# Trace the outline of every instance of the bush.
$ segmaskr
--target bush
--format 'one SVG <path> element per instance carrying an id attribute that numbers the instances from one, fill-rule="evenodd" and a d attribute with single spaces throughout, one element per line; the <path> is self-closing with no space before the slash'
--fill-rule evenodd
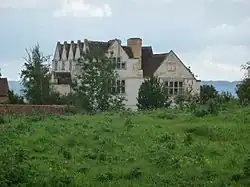
<path id="1" fill-rule="evenodd" d="M 141 85 L 139 89 L 137 101 L 138 101 L 137 107 L 141 110 L 150 109 L 155 109 L 165 107 L 169 107 L 170 105 L 169 101 L 168 103 L 168 98 L 166 90 L 163 85 L 158 78 L 154 77 L 150 77 L 150 78 L 145 80 Z"/>
<path id="2" fill-rule="evenodd" d="M 218 93 L 213 85 L 202 85 L 200 88 L 200 101 L 201 103 L 205 103 L 210 99 L 214 99 L 218 97 Z"/>
<path id="3" fill-rule="evenodd" d="M 243 168 L 244 175 L 248 177 L 250 177 L 250 157 L 247 157 L 245 160 Z"/>
<path id="4" fill-rule="evenodd" d="M 234 97 L 230 92 L 226 91 L 222 91 L 219 95 L 219 97 L 221 101 L 221 102 L 226 103 L 234 99 Z"/>
<path id="5" fill-rule="evenodd" d="M 5 120 L 3 116 L 0 116 L 0 124 L 4 124 L 5 122 Z"/>
<path id="6" fill-rule="evenodd" d="M 217 115 L 219 111 L 220 108 L 217 100 L 215 99 L 209 99 L 206 103 L 197 105 L 195 109 L 194 110 L 194 115 L 198 117 L 202 117 L 206 115 Z"/>

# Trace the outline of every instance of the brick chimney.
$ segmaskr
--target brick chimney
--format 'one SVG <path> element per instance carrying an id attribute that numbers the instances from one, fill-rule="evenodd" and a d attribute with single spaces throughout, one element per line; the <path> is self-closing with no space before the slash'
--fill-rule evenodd
<path id="1" fill-rule="evenodd" d="M 142 48 L 142 39 L 140 38 L 129 38 L 127 41 L 127 46 L 131 48 L 135 59 L 139 59 L 139 61 L 138 68 L 141 69 L 141 58 L 142 54 L 141 50 L 142 52 L 141 46 Z"/>

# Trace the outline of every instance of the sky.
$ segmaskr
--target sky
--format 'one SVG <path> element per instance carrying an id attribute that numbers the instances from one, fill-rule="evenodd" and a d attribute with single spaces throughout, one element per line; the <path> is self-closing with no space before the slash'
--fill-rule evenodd
<path id="1" fill-rule="evenodd" d="M 116 38 L 120 39 L 125 45 L 127 38 L 134 37 L 140 37 L 143 41 L 143 45 L 151 45 L 155 53 L 160 52 L 166 52 L 173 50 L 186 65 L 191 67 L 191 69 L 198 78 L 202 80 L 225 80 L 232 81 L 241 79 L 245 73 L 241 71 L 240 66 L 250 60 L 250 0 L 133 0 L 32 0 L 0 0 L 0 21 L 1 25 L 0 38 L 0 66 L 3 76 L 7 76 L 9 80 L 18 80 L 21 69 L 24 62 L 23 57 L 27 56 L 25 49 L 29 49 L 39 42 L 44 55 L 53 55 L 57 41 L 63 42 L 64 41 L 91 39 L 105 41 Z"/>

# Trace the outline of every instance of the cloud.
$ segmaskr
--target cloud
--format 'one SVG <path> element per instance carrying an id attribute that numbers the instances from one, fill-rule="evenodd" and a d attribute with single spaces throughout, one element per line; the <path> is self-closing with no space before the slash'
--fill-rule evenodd
<path id="1" fill-rule="evenodd" d="M 12 8 L 17 9 L 28 9 L 26 8 L 33 9 L 38 7 L 45 6 L 51 4 L 49 0 L 1 0 L 0 3 L 0 9 L 11 9 L 9 8 L 14 9 Z"/>
<path id="2" fill-rule="evenodd" d="M 191 66 L 191 70 L 196 74 L 197 74 L 200 79 L 205 80 L 228 80 L 233 81 L 243 77 L 244 73 L 241 69 L 241 65 L 246 63 L 250 58 L 250 48 L 246 46 L 240 45 L 234 46 L 236 45 L 211 45 L 213 46 L 208 46 L 204 49 L 199 51 L 195 51 L 184 53 L 180 53 L 180 57 L 184 63 Z"/>
<path id="3" fill-rule="evenodd" d="M 97 6 L 90 4 L 84 2 L 86 1 L 82 0 L 64 0 L 62 4 L 61 5 L 60 9 L 58 9 L 54 12 L 54 16 L 57 17 L 69 16 L 78 17 L 108 17 L 112 16 L 112 12 L 111 8 L 109 4 L 105 4 L 101 6 Z"/>
<path id="4" fill-rule="evenodd" d="M 206 36 L 213 42 L 216 43 L 221 42 L 219 43 L 230 44 L 250 44 L 250 37 L 249 33 L 250 27 L 250 18 L 246 18 L 236 24 L 229 24 L 223 23 L 214 27 L 209 29 Z"/>

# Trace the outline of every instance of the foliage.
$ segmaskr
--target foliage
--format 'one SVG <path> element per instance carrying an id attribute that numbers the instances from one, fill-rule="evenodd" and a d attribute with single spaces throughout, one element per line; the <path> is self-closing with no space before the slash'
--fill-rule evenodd
<path id="1" fill-rule="evenodd" d="M 238 85 L 237 83 L 236 89 L 236 93 L 239 99 L 240 103 L 244 105 L 245 104 L 250 104 L 250 78 L 247 78 L 243 79 Z"/>
<path id="2" fill-rule="evenodd" d="M 247 75 L 240 83 L 236 85 L 236 93 L 238 97 L 240 104 L 244 105 L 249 104 L 250 104 L 250 79 Z M 241 69 L 246 71 L 247 69 L 247 72 L 250 66 L 250 61 L 246 63 L 242 65 L 241 64 Z"/>
<path id="3" fill-rule="evenodd" d="M 209 100 L 205 102 L 207 103 L 201 104 L 196 105 L 196 106 L 193 111 L 195 116 L 200 117 L 202 117 L 206 115 L 218 115 L 220 108 L 220 106 L 216 99 L 209 99 Z"/>
<path id="4" fill-rule="evenodd" d="M 170 104 L 168 100 L 167 92 L 165 88 L 164 87 L 163 83 L 161 83 L 160 79 L 156 77 L 151 77 L 147 79 L 141 84 L 141 85 L 139 89 L 137 100 L 138 103 L 137 106 L 140 110 L 151 109 L 155 109 L 164 107 L 168 107 Z"/>
<path id="5" fill-rule="evenodd" d="M 63 95 L 58 92 L 52 90 L 49 95 L 45 100 L 46 100 L 46 104 L 51 105 L 71 105 L 73 104 L 73 100 L 74 98 L 73 94 L 71 94 Z"/>
<path id="6" fill-rule="evenodd" d="M 237 108 L 228 104 L 228 111 L 214 116 L 195 117 L 189 112 L 173 109 L 163 109 L 159 110 L 134 112 L 134 114 L 111 112 L 103 114 L 89 115 L 57 116 L 15 116 L 9 118 L 9 122 L 0 124 L 0 186 L 122 186 L 188 186 L 192 187 L 201 186 L 249 186 L 249 149 L 250 127 L 248 121 L 250 117 L 249 108 Z"/>
<path id="7" fill-rule="evenodd" d="M 24 99 L 21 95 L 20 97 L 19 95 L 14 93 L 13 90 L 9 90 L 8 93 L 8 103 L 11 104 L 24 104 Z"/>
<path id="8" fill-rule="evenodd" d="M 50 92 L 51 92 L 50 83 L 51 76 L 49 72 L 49 66 L 47 63 L 49 59 L 49 56 L 45 57 L 41 51 L 40 52 L 40 47 L 38 43 L 34 48 L 30 49 L 30 51 L 26 50 L 27 54 L 27 58 L 23 58 L 25 59 L 24 68 L 21 72 L 21 77 L 24 88 L 23 90 L 24 96 L 30 104 L 47 104 L 47 100 L 45 99 L 49 98 Z"/>
<path id="9" fill-rule="evenodd" d="M 221 103 L 227 103 L 233 100 L 235 100 L 234 96 L 232 95 L 233 94 L 227 91 L 222 91 L 222 92 L 218 94 L 219 99 Z"/>
<path id="10" fill-rule="evenodd" d="M 125 99 L 123 95 L 119 93 L 120 88 L 119 84 L 117 87 L 117 81 L 119 78 L 118 74 L 116 70 L 116 64 L 115 60 L 111 57 L 107 57 L 103 52 L 97 49 L 93 49 L 85 54 L 79 60 L 80 73 L 77 76 L 72 85 L 72 87 L 75 93 L 75 99 L 74 101 L 77 107 L 86 111 L 87 112 L 94 112 L 110 110 L 123 108 Z"/>
<path id="11" fill-rule="evenodd" d="M 210 99 L 214 99 L 218 97 L 218 92 L 213 85 L 202 85 L 200 88 L 200 99 L 201 103 L 205 103 L 206 102 Z"/>

